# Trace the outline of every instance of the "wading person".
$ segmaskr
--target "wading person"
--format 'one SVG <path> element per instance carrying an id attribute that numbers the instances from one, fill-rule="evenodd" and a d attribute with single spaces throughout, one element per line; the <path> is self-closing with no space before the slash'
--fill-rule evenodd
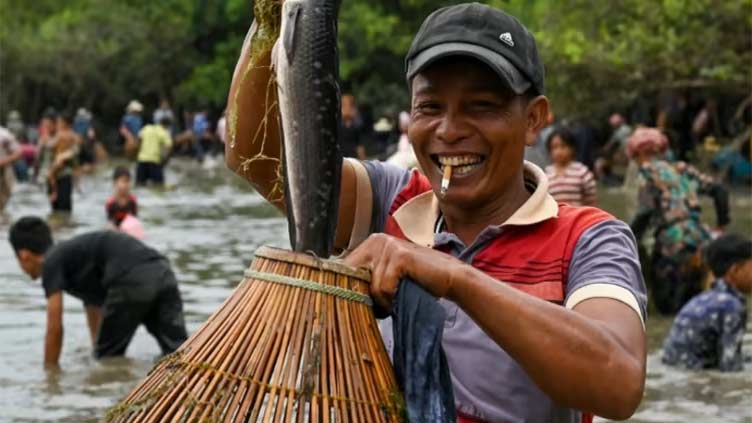
<path id="1" fill-rule="evenodd" d="M 532 34 L 511 15 L 477 3 L 442 8 L 427 18 L 413 42 L 405 62 L 411 97 L 411 123 L 407 132 L 424 175 L 382 163 L 347 160 L 343 163 L 337 242 L 342 249 L 359 242 L 363 227 L 373 233 L 346 258 L 348 264 L 372 269 L 371 295 L 387 308 L 402 277 L 409 277 L 439 298 L 447 313 L 442 341 L 451 374 L 456 408 L 462 422 L 577 422 L 590 420 L 592 413 L 614 419 L 627 419 L 639 405 L 645 380 L 645 342 L 644 325 L 646 298 L 633 236 L 627 226 L 601 210 L 560 205 L 548 194 L 548 180 L 541 168 L 523 163 L 523 150 L 546 124 L 550 104 L 544 93 L 543 69 Z M 279 206 L 276 162 L 259 159 L 243 167 L 244 158 L 257 156 L 280 157 L 276 125 L 263 126 L 270 73 L 268 55 L 245 74 L 250 54 L 241 54 L 229 96 L 238 120 L 228 131 L 236 137 L 227 146 L 227 164 L 250 181 L 260 193 Z M 258 131 L 267 137 L 265 144 L 253 138 Z M 369 196 L 374 207 L 361 207 Z"/>
<path id="2" fill-rule="evenodd" d="M 34 280 L 41 276 L 47 302 L 47 323 L 44 352 L 44 365 L 57 365 L 62 348 L 63 330 L 63 291 L 83 301 L 95 357 L 99 358 L 124 354 L 138 326 L 143 323 L 157 341 L 163 353 L 171 353 L 187 338 L 182 309 L 182 302 L 176 281 L 167 259 L 156 251 L 130 236 L 117 231 L 100 231 L 84 234 L 54 245 L 49 226 L 38 217 L 23 217 L 13 224 L 9 233 L 9 239 L 22 269 Z"/>
<path id="3" fill-rule="evenodd" d="M 169 130 L 172 124 L 171 120 L 167 117 L 163 117 L 159 122 L 145 126 L 138 134 L 140 142 L 137 159 L 136 180 L 136 185 L 141 185 L 154 184 L 160 186 L 164 185 L 164 164 L 171 148 L 173 143 Z"/>
<path id="4" fill-rule="evenodd" d="M 639 167 L 639 189 L 638 196 L 639 208 L 630 225 L 639 241 L 650 226 L 654 227 L 655 240 L 648 279 L 653 299 L 659 312 L 666 314 L 676 313 L 689 299 L 700 292 L 702 279 L 705 272 L 702 267 L 701 251 L 711 238 L 710 232 L 701 221 L 701 212 L 698 194 L 705 194 L 713 197 L 716 210 L 718 227 L 722 230 L 729 222 L 728 195 L 721 185 L 682 162 L 673 164 L 661 159 L 668 143 L 664 135 L 656 128 L 640 128 L 633 133 L 628 142 L 628 153 Z"/>
<path id="5" fill-rule="evenodd" d="M 680 311 L 674 321 L 663 348 L 662 361 L 666 364 L 693 370 L 706 369 L 718 369 L 722 371 L 739 371 L 743 369 L 742 343 L 746 328 L 747 320 L 746 296 L 752 291 L 752 241 L 734 234 L 722 236 L 710 243 L 704 254 L 715 279 L 710 289 L 692 298 Z"/>
<path id="6" fill-rule="evenodd" d="M 124 219 L 129 215 L 136 217 L 138 216 L 138 207 L 136 198 L 131 192 L 131 174 L 127 167 L 118 166 L 113 170 L 113 194 L 106 200 L 105 207 L 108 220 L 114 227 L 119 228 Z"/>
<path id="7" fill-rule="evenodd" d="M 75 168 L 77 164 L 77 157 L 81 142 L 80 137 L 72 129 L 72 117 L 62 112 L 57 118 L 56 131 L 52 157 L 47 176 L 48 194 L 53 212 L 60 212 L 71 213 L 72 207 Z"/>
<path id="8" fill-rule="evenodd" d="M 21 148 L 14 134 L 6 128 L 0 126 L 0 212 L 2 212 L 10 198 L 16 180 L 13 167 L 15 162 L 21 158 L 22 152 Z"/>
<path id="9" fill-rule="evenodd" d="M 143 111 L 143 106 L 138 100 L 131 100 L 126 107 L 126 113 L 122 118 L 119 132 L 122 138 L 123 148 L 126 155 L 131 156 L 136 150 L 138 142 L 137 138 L 139 133 L 143 127 L 143 119 L 141 114 Z"/>

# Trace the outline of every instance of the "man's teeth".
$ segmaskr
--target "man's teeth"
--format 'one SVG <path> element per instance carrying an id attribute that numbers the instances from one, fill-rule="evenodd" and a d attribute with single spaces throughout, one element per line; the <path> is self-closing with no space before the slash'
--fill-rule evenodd
<path id="1" fill-rule="evenodd" d="M 480 165 L 478 164 L 474 164 L 472 165 L 458 166 L 453 168 L 453 171 L 455 175 L 461 175 L 467 173 L 478 166 Z"/>
<path id="2" fill-rule="evenodd" d="M 478 163 L 482 161 L 482 157 L 477 155 L 465 155 L 461 156 L 438 156 L 439 163 L 443 166 L 461 166 L 472 165 Z"/>

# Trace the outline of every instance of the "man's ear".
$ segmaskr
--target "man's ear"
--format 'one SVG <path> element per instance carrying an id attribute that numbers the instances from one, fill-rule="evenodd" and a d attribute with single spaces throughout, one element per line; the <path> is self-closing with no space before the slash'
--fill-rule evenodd
<path id="1" fill-rule="evenodd" d="M 725 275 L 723 275 L 724 279 L 733 281 L 737 281 L 736 280 L 744 262 L 739 262 L 732 264 L 727 270 Z"/>
<path id="2" fill-rule="evenodd" d="M 17 251 L 17 256 L 20 261 L 27 261 L 31 256 L 31 251 L 27 249 L 23 248 L 22 248 Z"/>
<path id="3" fill-rule="evenodd" d="M 550 107 L 549 100 L 544 95 L 540 95 L 529 101 L 526 108 L 527 126 L 525 141 L 525 145 L 530 146 L 534 145 L 539 132 L 548 125 L 548 118 Z"/>

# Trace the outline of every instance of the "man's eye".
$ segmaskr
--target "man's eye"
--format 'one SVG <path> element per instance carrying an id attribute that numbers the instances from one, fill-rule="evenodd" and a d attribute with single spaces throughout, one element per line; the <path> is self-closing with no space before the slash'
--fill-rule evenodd
<path id="1" fill-rule="evenodd" d="M 435 112 L 439 110 L 440 109 L 440 105 L 438 103 L 434 102 L 422 102 L 418 104 L 418 110 L 422 112 Z"/>
<path id="2" fill-rule="evenodd" d="M 471 103 L 474 108 L 485 109 L 495 109 L 500 107 L 497 103 L 490 101 L 482 100 L 478 100 Z"/>

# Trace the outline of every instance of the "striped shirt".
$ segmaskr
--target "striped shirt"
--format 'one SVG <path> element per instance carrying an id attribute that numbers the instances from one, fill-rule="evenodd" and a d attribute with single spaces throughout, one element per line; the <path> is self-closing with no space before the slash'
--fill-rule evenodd
<path id="1" fill-rule="evenodd" d="M 573 161 L 561 173 L 557 173 L 556 167 L 552 165 L 547 166 L 545 170 L 550 183 L 549 186 L 549 192 L 556 201 L 574 206 L 591 206 L 595 205 L 596 199 L 596 183 L 593 174 L 586 166 L 579 162 Z"/>

